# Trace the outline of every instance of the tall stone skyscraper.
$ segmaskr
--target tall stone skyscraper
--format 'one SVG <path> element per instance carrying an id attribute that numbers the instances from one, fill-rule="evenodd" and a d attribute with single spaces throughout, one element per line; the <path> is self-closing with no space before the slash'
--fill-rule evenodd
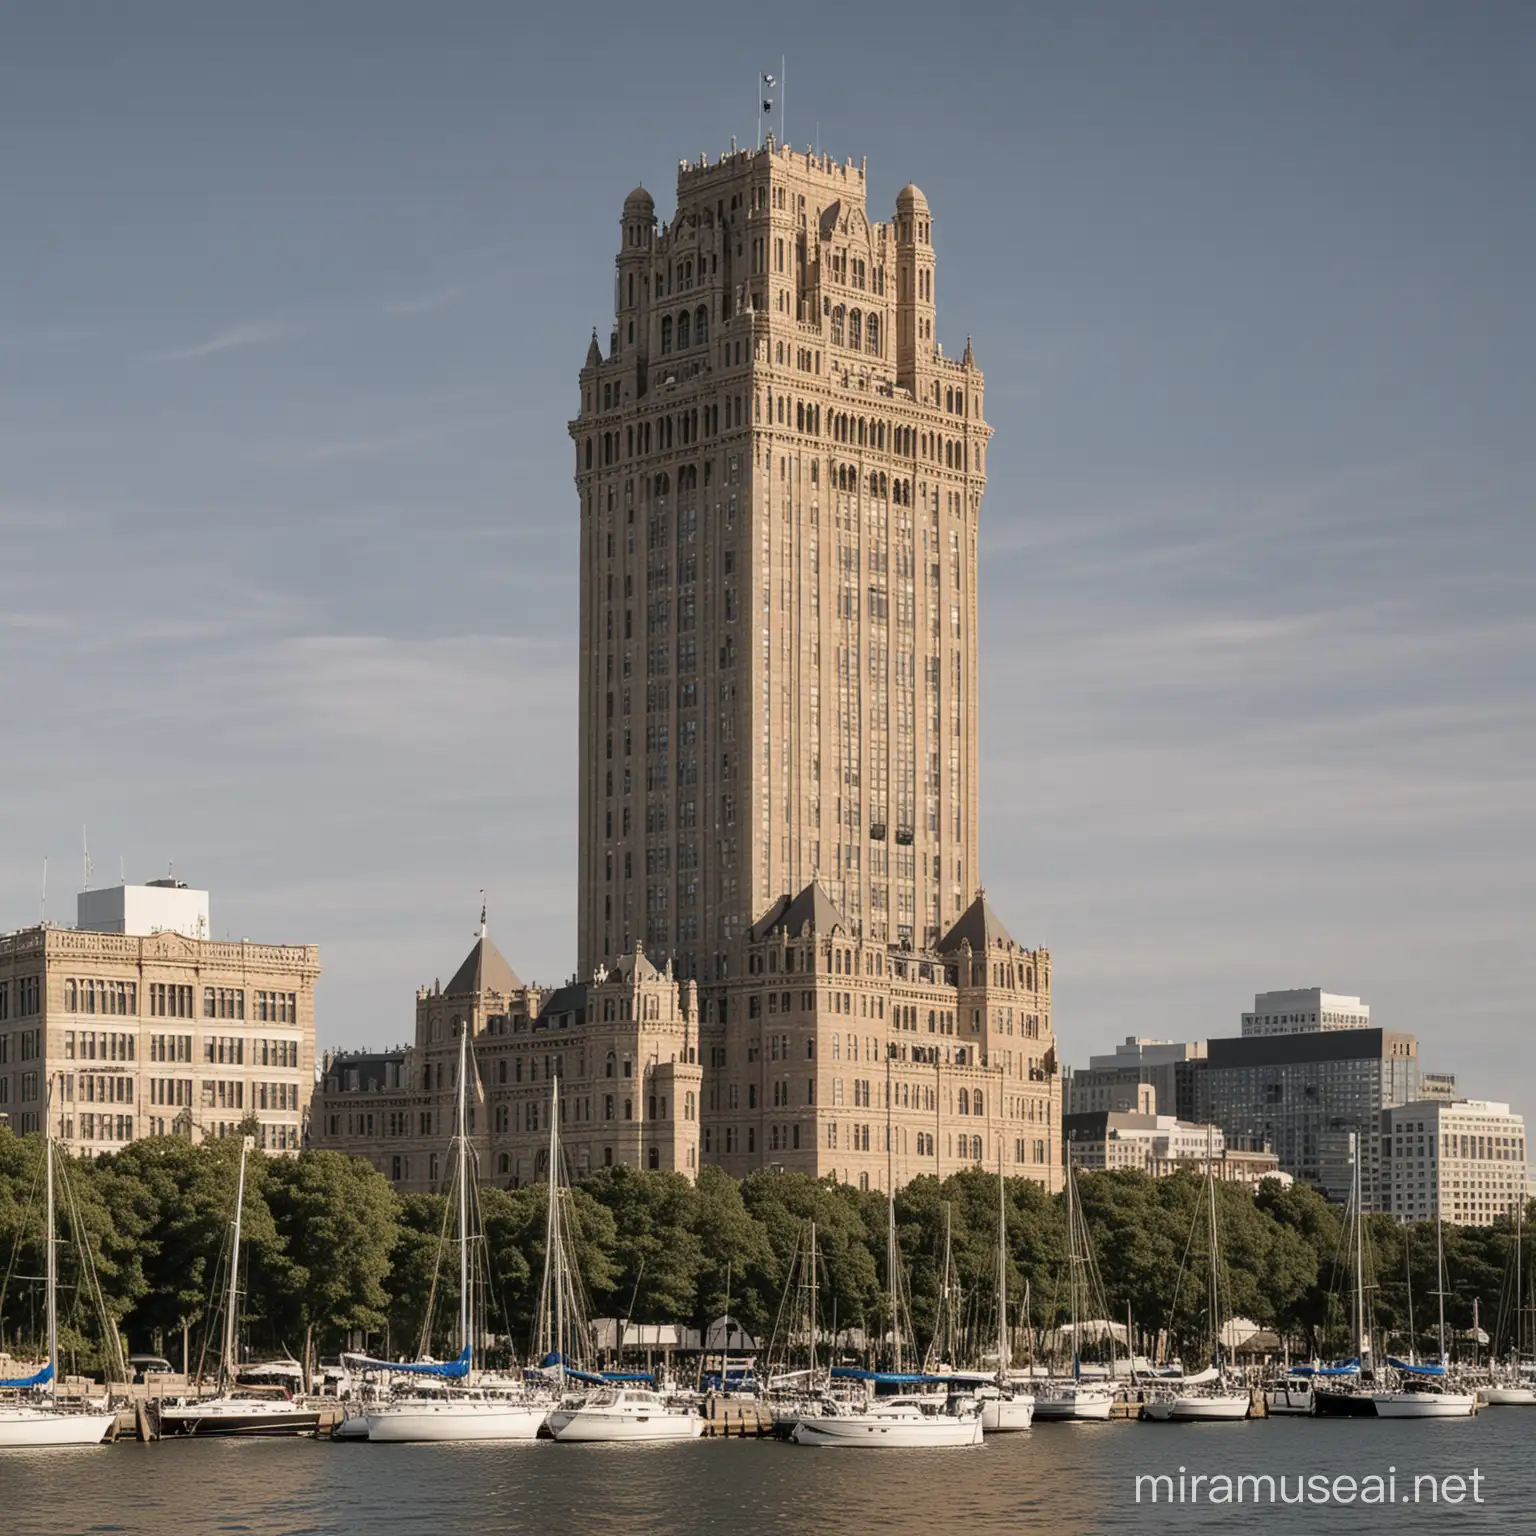
<path id="1" fill-rule="evenodd" d="M 705 987 L 725 979 L 733 946 L 780 895 L 818 882 L 859 937 L 897 949 L 931 950 L 965 910 L 978 886 L 977 532 L 988 441 L 982 375 L 971 354 L 946 359 L 936 343 L 934 221 L 921 190 L 905 186 L 888 221 L 870 219 L 863 166 L 771 145 L 679 167 L 676 214 L 659 228 L 651 195 L 637 187 L 622 207 L 612 330 L 605 353 L 595 333 L 580 377 L 581 413 L 571 425 L 581 506 L 579 975 L 641 945 Z"/>
<path id="2" fill-rule="evenodd" d="M 689 1173 L 711 1163 L 738 1177 L 768 1165 L 872 1187 L 981 1166 L 1061 1187 L 1061 1105 L 1048 950 L 1015 942 L 978 887 L 977 532 L 989 434 L 974 356 L 946 360 L 936 343 L 934 223 L 922 192 L 904 187 L 889 222 L 869 221 L 863 167 L 771 146 L 680 167 L 675 216 L 659 228 L 651 195 L 637 188 L 622 207 L 611 335 L 589 346 L 573 437 L 581 515 L 579 969 L 556 991 L 462 980 L 419 994 L 416 1046 L 383 1057 L 328 1060 L 318 1112 L 326 1142 L 366 1154 L 403 1189 L 436 1183 L 434 1129 L 451 1110 L 443 1072 L 459 1025 L 472 1028 L 486 1096 L 480 1166 L 509 1184 L 542 1177 L 552 1082 L 560 1083 L 559 1122 L 577 1169 L 616 1164 Z"/>

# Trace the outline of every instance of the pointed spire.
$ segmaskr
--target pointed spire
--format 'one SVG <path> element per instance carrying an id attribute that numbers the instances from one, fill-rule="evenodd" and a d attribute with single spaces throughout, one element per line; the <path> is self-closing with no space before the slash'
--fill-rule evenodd
<path id="1" fill-rule="evenodd" d="M 971 338 L 968 334 L 962 360 L 963 365 L 967 367 L 975 367 L 975 360 Z"/>
<path id="2" fill-rule="evenodd" d="M 586 360 L 586 367 L 597 367 L 602 361 L 602 356 L 597 337 L 597 331 L 594 326 Z"/>

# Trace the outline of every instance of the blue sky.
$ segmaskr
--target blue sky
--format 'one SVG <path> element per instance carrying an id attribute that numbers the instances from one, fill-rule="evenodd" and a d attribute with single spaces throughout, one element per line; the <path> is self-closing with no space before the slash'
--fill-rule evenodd
<path id="1" fill-rule="evenodd" d="M 874 216 L 914 179 L 935 207 L 940 340 L 956 353 L 973 334 L 996 434 L 983 520 L 983 877 L 1016 937 L 1054 950 L 1057 1030 L 1072 1061 L 1132 1033 L 1193 1038 L 1232 1031 L 1255 989 L 1312 984 L 1366 996 L 1379 1022 L 1420 1033 L 1425 1062 L 1534 1114 L 1536 625 L 1533 12 L 1527 4 L 1110 4 L 774 9 L 437 4 L 89 5 L 7 4 L 0 72 L 0 711 L 0 927 L 35 921 L 45 855 L 53 916 L 71 920 L 83 822 L 101 878 L 176 872 L 213 890 L 217 931 L 322 945 L 321 1041 L 386 1044 L 409 1035 L 415 985 L 456 968 L 488 888 L 494 932 L 523 976 L 556 983 L 574 964 L 575 504 L 565 426 L 591 327 L 606 333 L 620 203 L 638 180 L 670 211 L 676 162 L 754 135 L 753 77 L 786 53 L 788 138 L 869 161 Z"/>

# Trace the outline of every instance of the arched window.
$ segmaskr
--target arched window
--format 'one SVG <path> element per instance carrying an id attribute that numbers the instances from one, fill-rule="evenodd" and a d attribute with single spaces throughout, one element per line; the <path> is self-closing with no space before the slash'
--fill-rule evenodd
<path id="1" fill-rule="evenodd" d="M 673 321 L 670 315 L 662 318 L 661 327 L 661 351 L 663 355 L 671 353 L 673 341 Z"/>
<path id="2" fill-rule="evenodd" d="M 616 1072 L 616 1053 L 611 1050 L 607 1053 L 605 1065 L 605 1076 L 611 1078 L 615 1076 Z"/>
<path id="3" fill-rule="evenodd" d="M 862 347 L 862 316 L 860 311 L 854 310 L 849 314 L 848 337 L 848 345 L 856 351 Z"/>
<path id="4" fill-rule="evenodd" d="M 690 313 L 685 310 L 677 318 L 677 345 L 679 350 L 686 350 L 690 345 Z"/>
<path id="5" fill-rule="evenodd" d="M 880 320 L 878 314 L 872 313 L 868 316 L 867 335 L 867 349 L 870 354 L 879 355 L 880 351 Z"/>
<path id="6" fill-rule="evenodd" d="M 498 1170 L 501 1175 L 507 1175 L 510 1170 L 510 1158 L 508 1153 L 502 1152 L 498 1158 Z"/>
<path id="7" fill-rule="evenodd" d="M 647 1160 L 647 1165 L 650 1170 L 659 1170 L 659 1149 L 654 1146 L 648 1149 Z"/>
<path id="8" fill-rule="evenodd" d="M 694 320 L 694 339 L 696 345 L 702 345 L 707 343 L 709 338 L 709 319 L 707 306 L 701 306 L 695 311 Z"/>
<path id="9" fill-rule="evenodd" d="M 976 1089 L 973 1094 L 972 1109 L 972 1113 L 977 1116 L 982 1116 L 984 1113 L 984 1098 L 982 1090 Z"/>
<path id="10" fill-rule="evenodd" d="M 633 1100 L 626 1098 L 623 1104 L 623 1118 L 628 1121 L 633 1119 Z"/>
<path id="11" fill-rule="evenodd" d="M 78 1000 L 77 983 L 73 980 L 67 980 L 65 984 L 65 1010 L 72 1013 L 77 1011 Z"/>
<path id="12" fill-rule="evenodd" d="M 833 309 L 831 317 L 831 340 L 834 345 L 842 345 L 844 336 L 844 306 L 838 305 Z"/>
<path id="13" fill-rule="evenodd" d="M 775 356 L 775 362 L 780 365 L 784 364 L 785 358 L 785 353 L 783 341 L 776 343 Z"/>
<path id="14" fill-rule="evenodd" d="M 958 1102 L 958 1112 L 963 1115 L 970 1113 L 970 1095 L 967 1089 L 962 1087 L 959 1091 Z"/>

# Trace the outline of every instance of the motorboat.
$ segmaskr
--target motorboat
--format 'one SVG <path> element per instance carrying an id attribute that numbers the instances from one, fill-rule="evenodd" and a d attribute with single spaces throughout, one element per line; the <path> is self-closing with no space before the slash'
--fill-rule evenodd
<path id="1" fill-rule="evenodd" d="M 705 1422 L 695 1406 L 681 1404 L 649 1389 L 627 1387 L 599 1390 L 589 1395 L 568 1401 L 548 1411 L 546 1422 L 550 1435 L 558 1442 L 654 1442 L 693 1440 L 702 1436 Z"/>
<path id="2" fill-rule="evenodd" d="M 949 1409 L 939 1410 L 911 1396 L 878 1399 L 860 1404 L 828 1398 L 798 1422 L 790 1438 L 797 1444 L 849 1448 L 951 1448 L 980 1445 L 983 1438 L 982 1406 L 974 1399 L 958 1399 Z"/>
<path id="3" fill-rule="evenodd" d="M 1536 1386 L 1516 1383 L 1491 1382 L 1478 1387 L 1477 1394 L 1479 1401 L 1485 1406 L 1536 1406 Z"/>
<path id="4" fill-rule="evenodd" d="M 1304 1374 L 1292 1371 L 1265 1388 L 1264 1397 L 1267 1414 L 1274 1416 L 1299 1415 L 1311 1415 L 1314 1410 L 1314 1378 L 1310 1373 Z"/>

